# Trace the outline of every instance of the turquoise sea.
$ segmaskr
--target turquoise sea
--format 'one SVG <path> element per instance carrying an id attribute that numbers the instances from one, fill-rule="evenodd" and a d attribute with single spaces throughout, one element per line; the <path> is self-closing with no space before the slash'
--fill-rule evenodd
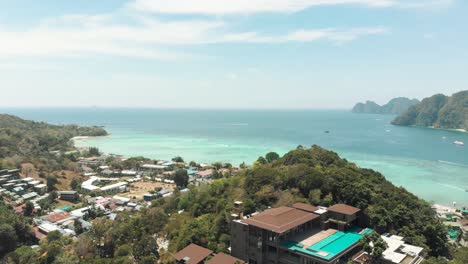
<path id="1" fill-rule="evenodd" d="M 104 152 L 132 156 L 141 155 L 153 158 L 168 159 L 178 155 L 182 156 L 186 161 L 211 162 L 217 161 L 230 162 L 236 165 L 242 162 L 251 163 L 259 156 L 273 150 L 281 154 L 300 145 L 308 146 L 316 144 L 335 151 L 347 159 L 363 167 L 371 168 L 381 172 L 397 186 L 401 186 L 429 201 L 449 205 L 456 201 L 458 205 L 468 205 L 468 145 L 462 148 L 451 143 L 456 140 L 468 143 L 468 133 L 424 128 L 399 127 L 389 124 L 395 116 L 387 115 L 355 114 L 342 110 L 290 110 L 169 110 L 147 109 L 103 109 L 99 108 L 63 109 L 0 109 L 1 112 L 14 114 L 23 118 L 59 124 L 73 123 L 83 125 L 100 125 L 110 132 L 111 136 L 76 141 L 78 146 L 97 146 Z"/>

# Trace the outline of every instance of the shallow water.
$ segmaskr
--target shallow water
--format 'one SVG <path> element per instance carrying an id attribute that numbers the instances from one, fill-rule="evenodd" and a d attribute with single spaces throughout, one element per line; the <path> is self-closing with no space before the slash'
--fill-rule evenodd
<path id="1" fill-rule="evenodd" d="M 145 109 L 114 109 L 85 108 L 81 109 L 5 109 L 1 111 L 18 115 L 24 118 L 60 124 L 73 123 L 85 125 L 103 125 L 112 135 L 108 137 L 79 140 L 75 143 L 79 146 L 96 146 L 105 152 L 132 156 L 141 155 L 153 158 L 168 159 L 178 155 L 182 156 L 186 161 L 211 162 L 217 161 L 230 162 L 236 165 L 242 162 L 251 163 L 259 156 L 273 150 L 282 154 L 300 144 L 306 146 L 317 144 L 335 151 L 349 160 L 363 167 L 371 168 L 381 172 L 396 185 L 401 186 L 427 200 L 448 205 L 455 201 L 460 205 L 468 205 L 468 147 L 460 147 L 451 143 L 456 140 L 468 142 L 468 133 L 453 131 L 419 128 L 400 127 L 389 125 L 394 116 L 384 115 L 353 114 L 346 111 L 320 111 L 316 110 L 300 111 L 216 110 L 167 110 Z"/>

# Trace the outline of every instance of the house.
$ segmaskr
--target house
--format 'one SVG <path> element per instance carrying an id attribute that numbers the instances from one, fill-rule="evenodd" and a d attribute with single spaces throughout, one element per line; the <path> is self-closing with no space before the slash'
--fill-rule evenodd
<path id="1" fill-rule="evenodd" d="M 153 194 L 147 193 L 148 194 L 144 194 L 143 197 L 144 201 L 150 202 L 151 201 L 155 199 L 157 197 Z"/>
<path id="2" fill-rule="evenodd" d="M 175 254 L 176 263 L 179 264 L 196 264 L 203 263 L 204 260 L 213 253 L 211 250 L 205 248 L 192 243 L 186 247 Z"/>
<path id="3" fill-rule="evenodd" d="M 69 220 L 73 220 L 77 218 L 76 217 L 67 212 L 61 211 L 57 212 L 54 212 L 47 215 L 42 216 L 41 218 L 45 221 L 47 221 L 51 223 L 60 224 Z"/>
<path id="4" fill-rule="evenodd" d="M 362 229 L 357 225 L 359 209 L 348 205 L 331 207 L 332 211 L 327 210 L 322 207 L 317 207 L 301 203 L 297 203 L 290 207 L 284 206 L 265 210 L 265 211 L 242 217 L 231 222 L 231 255 L 248 263 L 255 263 L 259 264 L 268 263 L 276 264 L 289 263 L 298 263 L 331 264 L 340 263 L 350 258 L 360 250 L 359 245 L 360 239 L 374 230 L 370 229 Z M 243 213 L 237 213 L 240 217 Z"/>
<path id="5" fill-rule="evenodd" d="M 32 192 L 22 195 L 22 197 L 25 201 L 33 198 L 38 196 L 39 195 L 35 192 Z"/>
<path id="6" fill-rule="evenodd" d="M 139 168 L 145 169 L 143 170 L 148 170 L 152 171 L 153 170 L 157 171 L 161 171 L 165 169 L 167 166 L 162 165 L 148 164 L 144 164 Z"/>
<path id="7" fill-rule="evenodd" d="M 195 177 L 202 178 L 208 178 L 212 176 L 213 174 L 213 170 L 211 169 L 206 169 L 208 170 L 198 171 L 199 172 L 195 173 Z"/>
<path id="8" fill-rule="evenodd" d="M 78 193 L 75 191 L 59 191 L 58 194 L 59 194 L 59 198 L 62 200 L 73 202 L 77 201 L 79 197 Z"/>
<path id="9" fill-rule="evenodd" d="M 33 187 L 33 188 L 35 191 L 36 192 L 41 195 L 45 194 L 47 190 L 47 188 L 46 184 L 39 184 Z"/>
<path id="10" fill-rule="evenodd" d="M 335 226 L 338 230 L 343 231 L 348 228 L 354 225 L 357 225 L 358 215 L 360 213 L 360 209 L 344 204 L 335 204 L 327 209 L 328 211 L 328 220 L 326 223 L 325 221 L 326 227 Z"/>

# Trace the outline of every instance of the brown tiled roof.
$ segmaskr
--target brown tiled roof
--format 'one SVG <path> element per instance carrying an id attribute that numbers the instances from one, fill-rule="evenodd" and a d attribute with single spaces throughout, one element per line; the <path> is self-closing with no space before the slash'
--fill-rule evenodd
<path id="1" fill-rule="evenodd" d="M 209 170 L 200 171 L 196 173 L 198 176 L 205 177 L 211 176 L 213 174 L 213 170 L 211 169 L 207 169 Z"/>
<path id="2" fill-rule="evenodd" d="M 283 233 L 293 228 L 319 217 L 320 216 L 290 207 L 278 207 L 280 208 L 269 209 L 262 212 L 247 219 L 243 220 L 247 224 L 251 225 L 278 233 Z"/>
<path id="3" fill-rule="evenodd" d="M 459 220 L 461 228 L 466 231 L 468 231 L 468 219 L 461 219 Z"/>
<path id="4" fill-rule="evenodd" d="M 345 204 L 336 204 L 328 208 L 328 211 L 330 211 L 347 215 L 352 215 L 360 211 L 360 209 L 355 207 L 350 206 Z"/>
<path id="5" fill-rule="evenodd" d="M 175 254 L 175 258 L 179 261 L 185 258 L 188 258 L 187 264 L 197 264 L 204 260 L 207 257 L 212 254 L 212 251 L 194 244 L 191 244 L 186 247 Z"/>
<path id="6" fill-rule="evenodd" d="M 32 228 L 34 232 L 35 236 L 38 240 L 40 240 L 48 236 L 40 232 L 37 226 L 36 226 Z"/>
<path id="7" fill-rule="evenodd" d="M 46 219 L 50 222 L 54 223 L 71 217 L 73 216 L 67 212 L 56 212 L 58 213 L 54 213 L 44 216 L 45 220 Z"/>
<path id="8" fill-rule="evenodd" d="M 294 208 L 299 209 L 304 211 L 313 213 L 315 211 L 319 209 L 318 207 L 311 205 L 303 203 L 296 203 L 291 206 Z"/>
<path id="9" fill-rule="evenodd" d="M 244 264 L 245 262 L 241 260 L 226 254 L 222 253 L 218 253 L 211 259 L 205 264 Z"/>

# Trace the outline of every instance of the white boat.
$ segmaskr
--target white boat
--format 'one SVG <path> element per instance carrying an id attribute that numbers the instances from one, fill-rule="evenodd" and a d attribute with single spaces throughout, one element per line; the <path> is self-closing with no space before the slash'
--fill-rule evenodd
<path id="1" fill-rule="evenodd" d="M 453 144 L 461 146 L 464 146 L 464 142 L 460 141 L 454 141 Z"/>

